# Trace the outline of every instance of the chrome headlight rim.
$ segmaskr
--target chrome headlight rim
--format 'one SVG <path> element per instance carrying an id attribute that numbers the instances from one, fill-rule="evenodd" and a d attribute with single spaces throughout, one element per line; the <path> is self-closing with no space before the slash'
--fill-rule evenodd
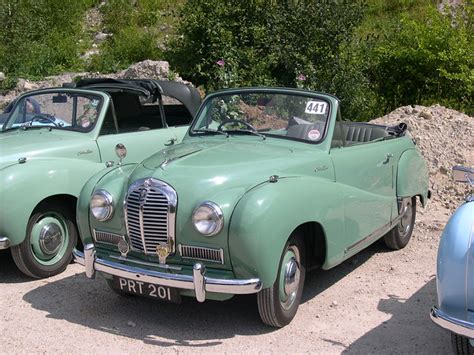
<path id="1" fill-rule="evenodd" d="M 224 224 L 224 215 L 220 206 L 212 201 L 204 201 L 197 206 L 194 210 L 192 216 L 192 223 L 196 231 L 200 234 L 209 237 L 214 236 L 222 231 Z M 211 213 L 215 216 L 214 223 L 214 228 L 208 232 L 204 232 L 198 228 L 197 223 L 200 222 L 196 220 L 196 215 L 198 211 L 203 208 L 207 208 L 213 212 Z"/>
<path id="2" fill-rule="evenodd" d="M 91 213 L 95 219 L 102 222 L 111 219 L 114 213 L 113 198 L 111 194 L 107 191 L 102 189 L 97 189 L 99 190 L 95 190 L 91 197 L 90 206 Z M 102 217 L 98 217 L 94 212 L 94 207 L 92 206 L 92 202 L 95 196 L 99 196 L 103 198 L 105 202 L 105 205 L 101 207 L 106 209 L 106 214 Z"/>

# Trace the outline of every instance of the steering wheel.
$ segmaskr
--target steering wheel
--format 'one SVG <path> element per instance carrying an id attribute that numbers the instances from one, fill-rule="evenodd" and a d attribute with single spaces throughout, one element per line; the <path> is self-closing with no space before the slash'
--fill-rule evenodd
<path id="1" fill-rule="evenodd" d="M 53 118 L 43 115 L 35 115 L 31 120 L 31 125 L 34 121 L 38 121 L 42 123 L 51 123 L 56 127 L 60 127 L 55 121 Z"/>
<path id="2" fill-rule="evenodd" d="M 225 121 L 220 124 L 219 125 L 217 128 L 218 131 L 221 131 L 223 126 L 230 124 L 236 125 L 237 124 L 241 124 L 245 126 L 252 131 L 258 132 L 257 131 L 257 129 L 249 123 L 245 121 L 237 119 L 231 119 Z"/>

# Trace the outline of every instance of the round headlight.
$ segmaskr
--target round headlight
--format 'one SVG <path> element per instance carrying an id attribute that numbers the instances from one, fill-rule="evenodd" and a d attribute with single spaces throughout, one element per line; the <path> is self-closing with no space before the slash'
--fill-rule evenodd
<path id="1" fill-rule="evenodd" d="M 102 221 L 106 221 L 112 217 L 114 211 L 112 203 L 112 198 L 111 194 L 104 190 L 98 190 L 93 193 L 91 198 L 90 207 L 92 214 L 97 220 Z"/>
<path id="2" fill-rule="evenodd" d="M 194 210 L 192 218 L 194 226 L 198 232 L 206 236 L 212 236 L 218 233 L 222 230 L 224 222 L 223 213 L 220 207 L 216 204 L 210 201 L 205 201 L 199 206 Z"/>

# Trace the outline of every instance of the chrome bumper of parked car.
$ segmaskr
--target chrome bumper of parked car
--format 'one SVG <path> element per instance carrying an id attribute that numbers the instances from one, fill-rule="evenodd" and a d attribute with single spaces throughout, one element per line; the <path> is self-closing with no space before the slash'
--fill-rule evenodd
<path id="1" fill-rule="evenodd" d="M 457 334 L 462 335 L 471 339 L 474 339 L 474 323 L 467 322 L 464 320 L 457 319 L 450 316 L 444 312 L 440 310 L 435 306 L 433 306 L 430 313 L 432 321 L 438 325 Z"/>
<path id="2" fill-rule="evenodd" d="M 6 237 L 0 237 L 0 250 L 7 249 L 10 247 L 10 242 L 8 238 Z"/>
<path id="3" fill-rule="evenodd" d="M 259 292 L 262 288 L 262 284 L 259 278 L 249 279 L 218 279 L 205 276 L 205 266 L 200 263 L 193 264 L 193 275 L 186 275 L 165 273 L 121 264 L 98 258 L 93 244 L 87 244 L 84 248 L 84 253 L 75 249 L 73 251 L 75 262 L 85 266 L 85 273 L 88 278 L 94 278 L 96 271 L 103 272 L 107 274 L 133 280 L 181 289 L 195 290 L 196 299 L 200 302 L 204 302 L 206 298 L 206 292 L 222 293 L 229 294 L 249 294 Z"/>

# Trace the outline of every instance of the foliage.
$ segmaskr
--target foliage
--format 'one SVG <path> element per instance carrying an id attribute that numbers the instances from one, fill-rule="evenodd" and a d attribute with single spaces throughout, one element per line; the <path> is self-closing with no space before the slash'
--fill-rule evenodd
<path id="1" fill-rule="evenodd" d="M 387 31 L 383 37 L 373 40 L 370 48 L 371 58 L 370 70 L 367 72 L 381 99 L 381 105 L 387 112 L 401 105 L 416 104 L 428 104 L 438 103 L 473 113 L 474 65 L 474 47 L 472 27 L 473 16 L 471 11 L 460 13 L 455 17 L 443 15 L 432 7 L 424 18 L 414 17 L 405 15 L 398 24 L 393 24 Z"/>
<path id="2" fill-rule="evenodd" d="M 41 77 L 53 73 L 57 73 L 80 66 L 79 54 L 82 48 L 78 43 L 82 37 L 81 28 L 82 15 L 87 8 L 93 5 L 93 0 L 60 1 L 52 0 L 0 0 L 0 39 L 0 70 L 11 76 Z"/>
<path id="3" fill-rule="evenodd" d="M 354 30 L 363 18 L 363 5 L 356 1 L 272 1 L 256 0 L 241 2 L 214 0 L 189 0 L 182 12 L 182 20 L 177 31 L 181 36 L 170 44 L 169 59 L 182 75 L 197 83 L 204 84 L 206 88 L 211 90 L 229 86 L 249 86 L 262 85 L 297 86 L 310 88 L 335 94 L 344 101 L 347 115 L 353 117 L 356 111 L 360 113 L 371 110 L 369 103 L 364 103 L 363 97 L 368 89 L 368 84 L 361 75 L 351 53 L 344 50 L 351 41 Z M 354 99 L 350 95 L 363 95 Z M 348 81 L 352 87 L 347 87 Z M 352 103 L 357 103 L 357 109 Z"/>

